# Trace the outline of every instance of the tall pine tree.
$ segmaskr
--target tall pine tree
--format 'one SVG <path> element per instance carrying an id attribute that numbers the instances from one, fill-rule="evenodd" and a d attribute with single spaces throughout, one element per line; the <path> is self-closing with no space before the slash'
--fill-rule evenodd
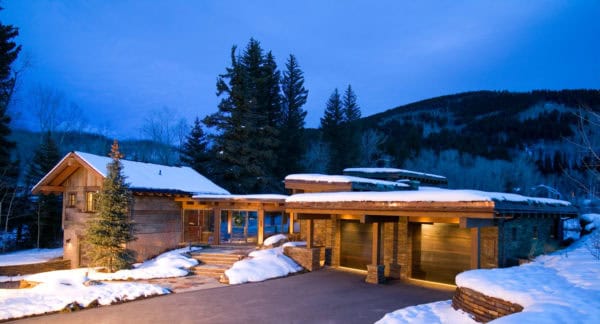
<path id="1" fill-rule="evenodd" d="M 11 159 L 12 151 L 16 146 L 14 142 L 8 139 L 11 133 L 10 124 L 11 119 L 7 112 L 9 104 L 11 100 L 16 80 L 16 75 L 12 67 L 13 63 L 17 58 L 22 46 L 16 44 L 13 39 L 18 35 L 18 29 L 11 25 L 5 25 L 0 22 L 0 224 L 4 223 L 4 229 L 9 227 L 9 219 L 13 210 L 13 202 L 17 192 L 18 162 Z"/>
<path id="2" fill-rule="evenodd" d="M 208 140 L 203 130 L 199 119 L 195 118 L 194 124 L 181 149 L 181 160 L 185 165 L 189 166 L 204 176 L 209 176 L 212 174 L 210 165 L 211 161 L 208 151 Z"/>
<path id="3" fill-rule="evenodd" d="M 342 135 L 345 140 L 343 144 L 345 167 L 356 167 L 360 160 L 360 144 L 362 133 L 360 128 L 355 121 L 361 118 L 361 112 L 357 102 L 357 97 L 352 88 L 349 84 L 346 90 L 345 90 L 342 102 L 344 114 L 344 120 L 345 124 L 343 128 Z"/>
<path id="4" fill-rule="evenodd" d="M 34 203 L 33 220 L 31 228 L 36 234 L 35 238 L 37 247 L 51 247 L 58 246 L 61 241 L 61 202 L 58 196 L 52 193 L 47 195 L 39 195 Z M 42 137 L 42 141 L 35 152 L 28 171 L 26 175 L 27 188 L 30 189 L 50 171 L 59 162 L 60 158 L 58 148 L 53 140 L 50 132 L 46 132 Z"/>
<path id="5" fill-rule="evenodd" d="M 280 119 L 279 75 L 273 56 L 269 53 L 265 55 L 258 41 L 251 39 L 241 56 L 236 55 L 236 46 L 231 49 L 231 66 L 217 79 L 217 95 L 221 97 L 217 112 L 206 117 L 203 121 L 207 126 L 216 128 L 218 132 L 214 138 L 214 149 L 218 164 L 216 168 L 216 180 L 232 192 L 241 193 L 273 191 L 277 183 L 273 175 L 276 153 L 279 143 L 277 139 L 277 126 Z"/>
<path id="6" fill-rule="evenodd" d="M 87 252 L 89 258 L 92 265 L 105 267 L 108 271 L 113 272 L 117 270 L 129 268 L 134 260 L 134 252 L 125 247 L 128 242 L 135 240 L 133 224 L 129 218 L 129 205 L 131 198 L 123 173 L 123 166 L 120 160 L 122 156 L 119 150 L 118 143 L 115 139 L 110 154 L 112 161 L 107 167 L 107 174 L 98 198 L 98 209 L 97 216 L 90 220 L 86 232 L 86 242 L 89 246 Z"/>
<path id="7" fill-rule="evenodd" d="M 328 100 L 324 114 L 322 118 L 320 127 L 324 141 L 328 144 L 330 153 L 329 164 L 327 169 L 329 173 L 340 173 L 343 169 L 345 165 L 344 157 L 345 155 L 344 149 L 345 147 L 344 142 L 345 140 L 342 135 L 343 128 L 345 121 L 345 117 L 339 92 L 337 88 L 336 88 Z"/>
<path id="8" fill-rule="evenodd" d="M 302 168 L 300 160 L 305 150 L 304 128 L 307 112 L 301 108 L 307 102 L 308 91 L 304 87 L 304 78 L 302 70 L 300 68 L 294 55 L 290 55 L 286 63 L 286 68 L 281 83 L 282 101 L 281 144 L 279 156 L 279 169 L 278 176 L 281 178 L 288 174 L 300 172 Z"/>

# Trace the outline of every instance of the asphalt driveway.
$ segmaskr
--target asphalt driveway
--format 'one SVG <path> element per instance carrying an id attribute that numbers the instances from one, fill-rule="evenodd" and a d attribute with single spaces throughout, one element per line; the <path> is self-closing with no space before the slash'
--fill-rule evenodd
<path id="1" fill-rule="evenodd" d="M 256 283 L 201 290 L 164 296 L 66 314 L 57 314 L 24 319 L 17 322 L 22 323 L 168 323 L 172 324 L 179 323 L 372 323 L 391 311 L 408 306 L 442 300 L 450 299 L 454 290 L 450 288 L 434 288 L 394 281 L 381 285 L 364 284 L 364 274 L 332 269 L 324 270 Z"/>

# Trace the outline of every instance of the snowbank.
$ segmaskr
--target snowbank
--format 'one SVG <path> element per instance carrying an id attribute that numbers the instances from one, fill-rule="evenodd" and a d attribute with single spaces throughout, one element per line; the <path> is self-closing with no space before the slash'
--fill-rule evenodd
<path id="1" fill-rule="evenodd" d="M 0 255 L 0 266 L 4 266 L 17 265 L 39 263 L 45 262 L 55 258 L 62 257 L 63 255 L 63 248 L 58 248 L 56 249 L 34 249 L 18 251 Z"/>
<path id="2" fill-rule="evenodd" d="M 254 251 L 249 254 L 250 258 L 245 259 L 237 262 L 229 269 L 224 272 L 229 279 L 229 284 L 239 284 L 249 282 L 254 282 L 263 281 L 272 278 L 281 277 L 303 270 L 294 261 L 283 254 L 283 246 L 276 248 Z"/>
<path id="3" fill-rule="evenodd" d="M 266 246 L 271 246 L 275 244 L 288 239 L 286 235 L 282 234 L 278 234 L 271 236 L 264 240 L 263 245 Z"/>
<path id="4" fill-rule="evenodd" d="M 456 277 L 457 286 L 470 288 L 489 296 L 503 299 L 524 306 L 524 311 L 497 319 L 493 323 L 596 323 L 600 317 L 600 261 L 594 258 L 587 247 L 594 235 L 587 235 L 566 249 L 544 256 L 540 256 L 530 263 L 516 267 L 500 269 L 482 269 L 463 272 Z M 466 314 L 451 308 L 449 301 L 409 307 L 387 314 L 379 323 L 467 323 L 473 320 Z"/>
<path id="5" fill-rule="evenodd" d="M 586 232 L 587 231 L 592 231 L 592 230 L 600 228 L 600 214 L 596 214 L 590 213 L 592 214 L 584 214 L 580 216 L 580 219 L 587 223 L 588 223 L 585 227 Z"/>
<path id="6" fill-rule="evenodd" d="M 376 324 L 407 323 L 478 323 L 470 318 L 467 314 L 461 311 L 456 311 L 452 308 L 450 299 L 446 301 L 443 301 L 409 307 L 386 314 L 383 318 L 376 322 Z"/>
<path id="7" fill-rule="evenodd" d="M 169 293 L 169 290 L 156 285 L 128 282 L 112 282 L 89 285 L 90 280 L 114 280 L 159 278 L 184 276 L 189 273 L 183 269 L 196 265 L 197 261 L 181 254 L 190 250 L 187 247 L 162 254 L 156 258 L 137 265 L 133 270 L 123 270 L 113 273 L 99 273 L 90 268 L 54 271 L 17 277 L 0 277 L 0 281 L 18 280 L 22 279 L 39 283 L 36 287 L 25 289 L 0 289 L 0 320 L 59 311 L 69 304 L 75 302 L 83 306 L 86 306 L 97 299 L 100 305 L 105 305 L 124 300 L 133 300 L 138 298 Z"/>

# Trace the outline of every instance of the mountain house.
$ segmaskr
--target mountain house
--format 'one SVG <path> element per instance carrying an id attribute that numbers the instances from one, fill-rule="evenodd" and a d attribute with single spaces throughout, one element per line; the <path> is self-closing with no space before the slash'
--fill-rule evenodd
<path id="1" fill-rule="evenodd" d="M 562 239 L 562 219 L 576 216 L 576 210 L 567 202 L 552 199 L 528 197 L 514 194 L 445 189 L 448 180 L 442 176 L 392 168 L 354 168 L 344 170 L 344 175 L 293 174 L 285 177 L 285 186 L 290 195 L 232 195 L 190 168 L 172 167 L 122 160 L 134 200 L 131 206 L 130 216 L 135 223 L 137 240 L 128 246 L 137 252 L 140 260 L 184 244 L 261 244 L 267 236 L 277 233 L 288 233 L 307 242 L 307 247 L 286 248 L 286 253 L 310 271 L 325 265 L 366 270 L 367 282 L 378 283 L 387 278 L 419 279 L 454 284 L 454 275 L 468 269 L 505 267 L 556 248 Z M 63 194 L 64 257 L 71 259 L 73 268 L 84 264 L 81 241 L 86 220 L 94 213 L 94 194 L 99 190 L 110 158 L 72 151 L 32 189 L 34 193 L 58 192 Z"/>

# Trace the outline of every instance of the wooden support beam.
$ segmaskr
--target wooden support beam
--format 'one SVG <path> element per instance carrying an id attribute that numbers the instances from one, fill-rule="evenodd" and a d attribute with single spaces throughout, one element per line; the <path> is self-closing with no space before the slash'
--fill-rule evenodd
<path id="1" fill-rule="evenodd" d="M 379 252 L 381 243 L 380 240 L 380 224 L 376 222 L 375 221 L 372 225 L 372 265 L 376 265 L 380 264 Z"/>
<path id="2" fill-rule="evenodd" d="M 293 234 L 294 233 L 294 229 L 295 213 L 291 212 L 289 214 L 289 227 L 288 225 L 289 234 Z"/>
<path id="3" fill-rule="evenodd" d="M 222 231 L 220 230 L 221 224 L 221 208 L 214 208 L 213 211 L 214 230 L 213 235 L 213 245 L 217 245 L 221 244 L 220 232 Z"/>
<path id="4" fill-rule="evenodd" d="M 410 216 L 408 220 L 410 221 L 408 222 L 421 223 L 442 223 L 459 224 L 459 217 L 448 217 L 444 218 L 440 217 L 416 216 Z"/>
<path id="5" fill-rule="evenodd" d="M 227 210 L 227 232 L 230 236 L 232 233 L 232 229 L 233 221 L 232 210 Z"/>
<path id="6" fill-rule="evenodd" d="M 309 249 L 313 247 L 313 239 L 314 225 L 314 221 L 313 219 L 309 219 L 308 221 L 307 238 L 307 248 L 309 248 Z"/>
<path id="7" fill-rule="evenodd" d="M 478 227 L 474 227 L 472 228 L 471 229 L 471 254 L 470 263 L 471 269 L 479 269 L 480 267 L 480 228 Z"/>
<path id="8" fill-rule="evenodd" d="M 257 235 L 258 235 L 257 239 L 257 243 L 258 245 L 262 245 L 264 241 L 264 210 L 260 209 L 257 213 L 258 219 L 258 231 Z"/>
<path id="9" fill-rule="evenodd" d="M 376 222 L 380 223 L 385 222 L 397 222 L 399 221 L 399 217 L 383 216 L 366 215 L 364 219 L 364 222 L 367 223 L 372 223 Z"/>
<path id="10" fill-rule="evenodd" d="M 331 218 L 331 214 L 297 214 L 297 219 L 302 220 L 320 220 L 329 219 Z"/>

